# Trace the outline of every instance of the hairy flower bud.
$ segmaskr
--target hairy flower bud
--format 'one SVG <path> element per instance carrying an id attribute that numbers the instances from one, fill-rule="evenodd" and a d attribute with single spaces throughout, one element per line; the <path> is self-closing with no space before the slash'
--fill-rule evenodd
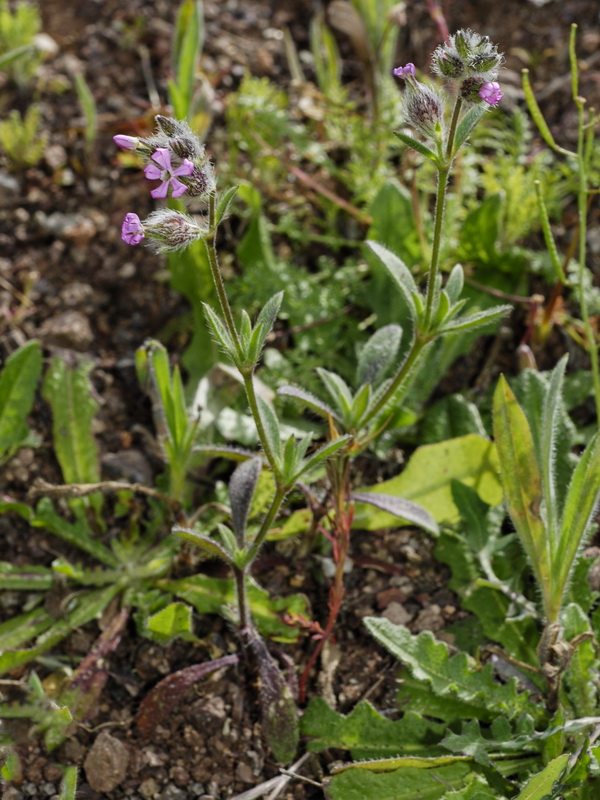
<path id="1" fill-rule="evenodd" d="M 447 42 L 434 50 L 432 62 L 432 70 L 440 76 L 452 79 L 459 79 L 465 77 L 478 77 L 484 81 L 494 81 L 497 77 L 498 71 L 503 61 L 503 56 L 498 53 L 496 46 L 491 43 L 488 36 L 483 36 L 469 29 L 463 29 L 448 38 Z"/>
<path id="2" fill-rule="evenodd" d="M 406 122 L 427 138 L 435 139 L 443 127 L 444 115 L 444 104 L 437 92 L 422 84 L 415 81 L 414 84 L 409 85 L 403 109 Z"/>
<path id="3" fill-rule="evenodd" d="M 442 48 L 437 48 L 433 55 L 433 61 L 432 68 L 434 72 L 444 77 L 454 79 L 461 77 L 464 72 L 465 68 L 463 61 L 454 54 L 444 52 Z"/>
<path id="4" fill-rule="evenodd" d="M 144 231 L 156 251 L 162 253 L 176 251 L 184 248 L 207 235 L 207 227 L 198 223 L 194 218 L 180 212 L 169 209 L 160 209 L 151 213 L 143 224 Z"/>
<path id="5" fill-rule="evenodd" d="M 188 176 L 183 176 L 179 179 L 187 188 L 187 195 L 193 197 L 198 197 L 215 194 L 216 186 L 216 182 L 210 161 L 206 158 L 201 165 L 194 164 L 194 171 Z"/>

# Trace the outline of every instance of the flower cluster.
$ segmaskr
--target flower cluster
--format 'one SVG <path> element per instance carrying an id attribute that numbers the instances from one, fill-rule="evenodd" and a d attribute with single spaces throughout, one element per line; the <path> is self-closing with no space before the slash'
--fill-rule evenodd
<path id="1" fill-rule="evenodd" d="M 172 198 L 178 198 L 183 196 L 200 198 L 214 194 L 216 186 L 213 170 L 202 143 L 192 132 L 187 122 L 174 120 L 160 115 L 156 117 L 158 129 L 155 135 L 145 138 L 122 135 L 112 137 L 116 145 L 124 149 L 138 152 L 146 163 L 144 173 L 147 179 L 161 182 L 149 192 L 154 199 L 166 199 L 170 190 Z M 138 245 L 146 236 L 160 253 L 181 249 L 207 234 L 206 227 L 187 215 L 169 208 L 153 212 L 143 223 L 137 214 L 130 212 L 126 214 L 122 226 L 121 237 L 127 244 Z"/>
<path id="2" fill-rule="evenodd" d="M 502 93 L 497 82 L 498 72 L 503 62 L 503 56 L 498 51 L 496 45 L 492 44 L 487 36 L 483 36 L 469 29 L 463 29 L 448 38 L 447 43 L 439 46 L 434 52 L 432 58 L 432 70 L 440 76 L 459 82 L 459 94 L 465 100 L 472 103 L 483 101 L 491 105 L 496 105 L 502 98 Z"/>
<path id="3" fill-rule="evenodd" d="M 458 95 L 463 102 L 474 104 L 486 103 L 491 106 L 498 105 L 503 95 L 497 80 L 499 70 L 503 62 L 503 57 L 487 36 L 482 36 L 469 29 L 464 29 L 449 37 L 446 43 L 437 47 L 432 56 L 432 70 L 437 74 L 456 83 L 458 87 Z M 407 89 L 403 111 L 406 122 L 428 139 L 438 139 L 442 136 L 444 123 L 444 104 L 439 94 L 429 87 L 417 81 L 415 65 L 410 62 L 393 70 L 393 75 L 406 81 Z"/>

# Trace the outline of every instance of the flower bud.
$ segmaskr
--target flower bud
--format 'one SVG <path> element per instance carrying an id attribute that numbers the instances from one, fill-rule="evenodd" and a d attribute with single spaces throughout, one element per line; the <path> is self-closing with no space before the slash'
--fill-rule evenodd
<path id="1" fill-rule="evenodd" d="M 116 145 L 123 149 L 133 150 L 137 148 L 140 142 L 140 138 L 124 135 L 116 135 L 112 138 Z"/>
<path id="2" fill-rule="evenodd" d="M 151 213 L 143 224 L 146 235 L 157 252 L 170 252 L 182 249 L 196 241 L 205 237 L 208 231 L 207 227 L 200 224 L 190 216 L 170 209 L 160 209 Z"/>
<path id="3" fill-rule="evenodd" d="M 444 105 L 440 97 L 435 91 L 424 85 L 415 81 L 414 85 L 409 86 L 404 105 L 404 114 L 406 122 L 427 138 L 435 139 L 439 132 L 443 127 Z"/>
<path id="4" fill-rule="evenodd" d="M 456 54 L 444 52 L 443 48 L 437 48 L 433 55 L 432 70 L 442 76 L 447 78 L 456 79 L 462 76 L 465 70 L 465 64 Z"/>
<path id="5" fill-rule="evenodd" d="M 130 245 L 136 245 L 140 243 L 145 236 L 144 229 L 138 215 L 132 212 L 126 214 L 122 224 L 121 233 L 121 237 L 123 241 Z"/>
<path id="6" fill-rule="evenodd" d="M 479 97 L 490 105 L 494 106 L 499 103 L 503 96 L 499 83 L 492 81 L 483 84 L 478 93 Z"/>
<path id="7" fill-rule="evenodd" d="M 206 195 L 213 195 L 216 189 L 216 182 L 210 161 L 206 158 L 201 165 L 194 164 L 193 172 L 188 176 L 183 176 L 179 179 L 187 188 L 187 194 L 191 197 L 200 197 Z"/>

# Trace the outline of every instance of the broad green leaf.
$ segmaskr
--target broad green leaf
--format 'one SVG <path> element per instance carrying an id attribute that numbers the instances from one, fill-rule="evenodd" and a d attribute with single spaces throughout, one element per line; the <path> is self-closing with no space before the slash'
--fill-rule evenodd
<path id="1" fill-rule="evenodd" d="M 92 430 L 93 419 L 99 403 L 93 396 L 89 375 L 94 363 L 85 360 L 76 368 L 69 367 L 60 357 L 53 357 L 43 382 L 43 397 L 51 405 L 53 418 L 53 438 L 55 453 L 60 465 L 65 483 L 96 483 L 100 481 L 100 475 L 97 445 Z M 85 498 L 74 498 L 69 503 L 79 515 L 83 516 L 87 507 L 91 505 L 96 511 L 100 510 L 102 503 L 102 495 L 98 494 Z"/>
<path id="2" fill-rule="evenodd" d="M 560 756 L 549 763 L 541 772 L 529 779 L 515 800 L 549 800 L 555 786 L 567 768 L 570 756 L 568 753 Z"/>
<path id="3" fill-rule="evenodd" d="M 27 417 L 31 411 L 42 366 L 42 358 L 39 342 L 33 340 L 24 345 L 8 357 L 0 374 L 0 461 L 13 453 L 28 435 Z"/>
<path id="4" fill-rule="evenodd" d="M 402 327 L 391 323 L 376 331 L 367 342 L 360 352 L 357 368 L 357 385 L 368 384 L 377 385 L 389 370 L 397 356 L 402 336 Z"/>
<path id="5" fill-rule="evenodd" d="M 414 678 L 428 685 L 431 692 L 441 697 L 455 698 L 479 707 L 485 720 L 490 711 L 503 714 L 510 718 L 520 714 L 528 704 L 527 694 L 518 694 L 516 681 L 512 680 L 503 685 L 496 682 L 491 664 L 481 667 L 465 653 L 460 652 L 450 657 L 447 644 L 435 640 L 431 632 L 426 631 L 414 636 L 405 626 L 395 625 L 385 618 L 368 617 L 363 620 L 370 633 L 408 668 Z"/>
<path id="6" fill-rule="evenodd" d="M 294 595 L 270 598 L 267 592 L 250 580 L 248 586 L 248 597 L 253 618 L 262 634 L 278 641 L 295 642 L 298 637 L 298 629 L 283 622 L 284 615 L 298 614 L 304 617 L 310 616 L 306 598 L 301 595 Z M 162 580 L 158 582 L 159 587 L 190 603 L 198 613 L 220 613 L 230 618 L 236 605 L 235 585 L 232 579 L 211 578 L 204 575 L 196 575 L 191 577 L 173 580 Z"/>
<path id="7" fill-rule="evenodd" d="M 510 515 L 541 588 L 547 612 L 552 589 L 550 544 L 541 515 L 542 497 L 541 476 L 530 428 L 526 418 L 505 379 L 501 376 L 494 395 L 494 431 L 503 486 Z"/>
<path id="8" fill-rule="evenodd" d="M 174 602 L 147 618 L 145 628 L 145 634 L 150 638 L 164 645 L 179 637 L 189 641 L 197 639 L 192 631 L 192 619 L 191 614 L 192 610 L 190 606 L 179 602 Z"/>
<path id="9" fill-rule="evenodd" d="M 407 522 L 418 526 L 435 536 L 439 536 L 439 527 L 431 515 L 421 506 L 404 498 L 383 494 L 377 491 L 365 492 L 353 492 L 350 497 L 355 501 L 368 504 L 395 516 Z"/>
<path id="10" fill-rule="evenodd" d="M 498 465 L 495 446 L 489 441 L 473 433 L 459 438 L 418 448 L 412 456 L 403 472 L 395 478 L 377 485 L 377 492 L 409 500 L 421 506 L 439 523 L 453 523 L 458 521 L 459 514 L 452 498 L 452 479 L 458 480 L 473 488 L 487 505 L 498 505 L 502 499 L 502 489 L 497 476 Z M 354 526 L 371 530 L 397 526 L 397 519 L 384 512 L 374 514 L 359 506 L 356 511 Z"/>
<path id="11" fill-rule="evenodd" d="M 408 767 L 385 773 L 375 773 L 368 770 L 369 761 L 363 764 L 365 769 L 356 766 L 333 777 L 326 787 L 326 795 L 329 800 L 417 800 L 439 800 L 452 790 L 463 786 L 470 772 L 470 764 L 461 762 L 430 769 L 423 769 Z"/>
<path id="12" fill-rule="evenodd" d="M 312 698 L 301 720 L 301 733 L 309 738 L 308 749 L 316 753 L 329 748 L 349 750 L 354 760 L 405 755 L 441 755 L 444 750 L 437 745 L 446 731 L 446 724 L 432 722 L 410 711 L 399 720 L 393 721 L 381 715 L 366 701 L 360 702 L 349 715 L 343 715 L 331 709 L 322 698 Z"/>

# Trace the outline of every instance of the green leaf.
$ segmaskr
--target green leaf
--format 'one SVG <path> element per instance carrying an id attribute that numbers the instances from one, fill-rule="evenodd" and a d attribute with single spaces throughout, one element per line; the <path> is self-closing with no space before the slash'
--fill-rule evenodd
<path id="1" fill-rule="evenodd" d="M 31 521 L 32 527 L 42 527 L 70 544 L 91 555 L 103 564 L 115 568 L 119 563 L 113 552 L 100 541 L 94 538 L 88 520 L 82 516 L 71 523 L 59 516 L 48 498 L 44 498 L 38 502 L 35 514 Z"/>
<path id="2" fill-rule="evenodd" d="M 561 778 L 567 768 L 570 756 L 568 753 L 560 756 L 549 763 L 541 772 L 529 779 L 515 800 L 549 800 L 550 796 L 554 796 L 553 792 L 555 785 Z"/>
<path id="3" fill-rule="evenodd" d="M 430 769 L 421 769 L 408 767 L 385 773 L 376 773 L 368 771 L 369 762 L 365 762 L 363 770 L 356 766 L 333 777 L 326 789 L 327 800 L 417 800 L 440 800 L 452 789 L 458 789 L 464 785 L 470 770 L 468 763 L 455 763 Z"/>
<path id="4" fill-rule="evenodd" d="M 313 411 L 326 418 L 331 416 L 333 420 L 341 424 L 342 420 L 338 413 L 325 403 L 308 391 L 298 387 L 290 385 L 279 387 L 277 391 L 280 396 L 292 397 L 301 401 Z"/>
<path id="5" fill-rule="evenodd" d="M 377 492 L 413 501 L 424 508 L 439 523 L 451 523 L 459 521 L 459 514 L 452 498 L 452 480 L 456 479 L 475 489 L 481 499 L 490 505 L 498 505 L 502 499 L 502 489 L 497 477 L 498 463 L 494 444 L 482 437 L 472 434 L 455 439 L 418 448 L 412 456 L 403 472 L 394 478 L 377 485 Z M 355 527 L 374 530 L 397 525 L 396 518 L 383 512 L 375 514 L 358 506 L 355 516 Z"/>
<path id="6" fill-rule="evenodd" d="M 32 565 L 26 567 L 14 565 L 8 562 L 0 562 L 0 585 L 3 590 L 19 590 L 48 591 L 53 585 L 54 581 L 54 577 L 51 569 L 47 567 Z"/>
<path id="7" fill-rule="evenodd" d="M 10 650 L 14 650 L 20 647 L 27 642 L 35 638 L 52 626 L 54 619 L 49 613 L 42 608 L 37 608 L 25 613 L 11 618 L 0 624 L 0 653 Z"/>
<path id="8" fill-rule="evenodd" d="M 206 303 L 202 303 L 203 308 L 206 320 L 215 340 L 221 347 L 223 351 L 233 359 L 237 358 L 238 354 L 230 335 L 225 325 L 214 310 Z"/>
<path id="9" fill-rule="evenodd" d="M 37 384 L 41 375 L 42 359 L 39 342 L 32 340 L 10 355 L 7 359 L 0 375 L 0 461 L 12 454 L 29 434 L 26 419 L 33 406 Z"/>
<path id="10" fill-rule="evenodd" d="M 43 397 L 51 405 L 53 417 L 53 439 L 56 456 L 60 464 L 65 483 L 96 483 L 100 481 L 100 475 L 97 445 L 92 430 L 93 419 L 99 403 L 93 396 L 89 375 L 94 363 L 85 360 L 77 368 L 71 368 L 61 358 L 53 357 L 43 382 Z M 91 505 L 97 512 L 102 506 L 102 494 L 89 496 L 89 498 L 74 498 L 68 502 L 79 516 L 85 514 L 85 509 Z"/>
<path id="11" fill-rule="evenodd" d="M 468 111 L 463 116 L 457 127 L 454 143 L 454 154 L 465 143 L 488 109 L 483 102 L 474 106 Z"/>
<path id="12" fill-rule="evenodd" d="M 473 330 L 487 326 L 497 322 L 513 310 L 511 305 L 503 305 L 476 312 L 472 314 L 455 319 L 443 325 L 437 332 L 442 335 L 459 331 Z"/>
<path id="13" fill-rule="evenodd" d="M 302 465 L 301 470 L 294 478 L 294 482 L 298 480 L 301 476 L 306 474 L 317 467 L 322 462 L 336 453 L 352 440 L 351 435 L 343 435 L 327 442 L 316 450 L 306 459 Z"/>
<path id="14" fill-rule="evenodd" d="M 192 641 L 196 639 L 192 631 L 192 625 L 191 606 L 178 602 L 174 602 L 147 618 L 144 633 L 153 640 L 164 645 L 178 638 L 182 638 L 187 641 Z"/>
<path id="15" fill-rule="evenodd" d="M 253 582 L 248 581 L 248 597 L 252 615 L 262 635 L 283 642 L 295 642 L 298 638 L 298 629 L 282 621 L 283 614 L 310 616 L 306 597 L 299 595 L 290 595 L 286 597 L 269 597 L 268 593 Z M 190 603 L 198 613 L 219 613 L 230 619 L 237 602 L 234 582 L 230 579 L 213 578 L 203 575 L 196 575 L 191 577 L 173 580 L 162 580 L 158 582 L 160 588 Z"/>
<path id="16" fill-rule="evenodd" d="M 579 549 L 584 543 L 591 532 L 591 528 L 600 497 L 600 432 L 597 432 L 586 448 L 573 474 L 566 498 L 559 540 L 555 555 L 555 582 L 558 589 L 563 593 L 567 583 Z"/>
<path id="17" fill-rule="evenodd" d="M 202 47 L 204 34 L 203 29 L 202 6 L 201 0 L 183 0 L 178 11 L 173 42 L 172 61 L 173 72 L 176 77 L 176 84 L 172 84 L 171 89 L 176 87 L 176 91 L 171 99 L 175 114 L 178 119 L 184 119 L 191 115 L 198 59 Z"/>
<path id="18" fill-rule="evenodd" d="M 461 296 L 464 284 L 464 272 L 461 264 L 456 264 L 451 271 L 444 288 L 452 303 L 456 303 Z"/>
<path id="19" fill-rule="evenodd" d="M 349 750 L 354 760 L 360 760 L 372 758 L 384 758 L 389 756 L 442 754 L 443 750 L 438 743 L 446 731 L 446 726 L 442 723 L 436 723 L 410 712 L 398 720 L 393 721 L 379 714 L 369 702 L 362 701 L 347 715 L 343 715 L 331 709 L 322 698 L 312 698 L 301 720 L 301 733 L 310 738 L 308 749 L 314 753 L 330 748 Z"/>
<path id="20" fill-rule="evenodd" d="M 344 380 L 340 376 L 333 372 L 317 366 L 316 371 L 329 394 L 331 399 L 345 420 L 350 416 L 352 406 L 353 398 L 351 390 Z"/>
<path id="21" fill-rule="evenodd" d="M 242 462 L 254 457 L 255 453 L 240 447 L 214 444 L 215 445 L 194 445 L 193 452 L 203 454 L 207 456 L 226 458 L 238 462 Z"/>
<path id="22" fill-rule="evenodd" d="M 262 463 L 258 456 L 239 465 L 232 474 L 229 484 L 229 493 L 232 515 L 232 524 L 238 543 L 242 546 L 245 540 L 246 526 L 248 515 L 256 487 L 261 473 Z"/>
<path id="23" fill-rule="evenodd" d="M 394 135 L 404 143 L 419 153 L 437 164 L 439 163 L 439 159 L 436 153 L 421 142 L 406 134 L 398 130 L 393 130 Z"/>
<path id="24" fill-rule="evenodd" d="M 74 766 L 68 766 L 63 768 L 64 772 L 60 790 L 59 800 L 76 800 L 77 786 L 77 778 L 78 768 Z"/>
<path id="25" fill-rule="evenodd" d="M 257 400 L 259 413 L 262 421 L 263 427 L 268 444 L 277 461 L 280 462 L 282 456 L 281 431 L 278 419 L 272 407 L 262 396 L 258 395 Z"/>
<path id="26" fill-rule="evenodd" d="M 215 221 L 217 226 L 228 216 L 230 207 L 238 191 L 239 186 L 231 186 L 220 195 L 218 199 L 215 217 Z"/>
<path id="27" fill-rule="evenodd" d="M 416 319 L 417 315 L 414 298 L 414 295 L 419 293 L 417 285 L 410 271 L 402 259 L 390 250 L 377 242 L 368 240 L 366 244 L 383 265 L 401 293 L 410 311 L 413 321 Z"/>
<path id="28" fill-rule="evenodd" d="M 494 431 L 503 486 L 511 518 L 539 583 L 545 603 L 546 613 L 552 594 L 552 583 L 550 545 L 541 516 L 542 494 L 540 469 L 536 457 L 531 431 L 526 418 L 505 379 L 501 376 L 494 395 Z"/>
<path id="29" fill-rule="evenodd" d="M 378 491 L 364 491 L 351 493 L 351 499 L 357 502 L 366 503 L 395 516 L 407 522 L 418 526 L 435 536 L 439 536 L 439 527 L 431 515 L 423 508 L 415 503 L 400 497 L 383 494 Z"/>
<path id="30" fill-rule="evenodd" d="M 233 564 L 233 560 L 232 555 L 213 539 L 198 532 L 192 529 L 176 526 L 171 530 L 180 537 L 206 553 L 208 557 L 215 557 L 220 559 L 231 565 Z"/>
<path id="31" fill-rule="evenodd" d="M 542 493 L 544 501 L 544 515 L 547 535 L 550 539 L 551 552 L 555 553 L 558 542 L 560 510 L 558 506 L 557 485 L 557 475 L 555 457 L 558 445 L 559 431 L 559 411 L 562 407 L 561 397 L 563 380 L 568 358 L 565 354 L 558 363 L 552 373 L 544 399 L 541 423 L 540 452 L 540 457 L 539 461 L 541 469 Z"/>
<path id="32" fill-rule="evenodd" d="M 561 622 L 564 627 L 564 637 L 566 641 L 571 641 L 584 634 L 589 634 L 589 639 L 581 639 L 574 649 L 567 669 L 564 674 L 563 679 L 567 688 L 569 704 L 573 706 L 575 716 L 579 718 L 593 716 L 597 707 L 598 691 L 594 681 L 589 679 L 595 669 L 596 661 L 595 646 L 593 642 L 592 629 L 587 615 L 576 603 L 570 603 L 563 610 L 561 614 Z"/>
<path id="33" fill-rule="evenodd" d="M 363 620 L 370 633 L 387 649 L 407 667 L 414 678 L 427 685 L 433 693 L 441 697 L 455 698 L 479 708 L 478 718 L 487 719 L 490 712 L 501 713 L 510 718 L 520 714 L 529 704 L 527 695 L 518 693 L 515 679 L 503 685 L 495 681 L 491 664 L 480 668 L 475 661 L 462 652 L 449 656 L 447 644 L 435 640 L 431 631 L 425 631 L 416 636 L 403 626 L 395 625 L 385 618 L 368 617 Z"/>
<path id="34" fill-rule="evenodd" d="M 445 397 L 433 405 L 426 411 L 423 423 L 423 430 L 421 439 L 424 444 L 430 444 L 455 438 L 473 433 L 485 438 L 486 432 L 477 406 L 458 393 Z"/>
<path id="35" fill-rule="evenodd" d="M 359 428 L 361 424 L 362 419 L 371 406 L 371 399 L 372 389 L 370 384 L 364 384 L 356 393 L 353 399 L 348 421 L 350 429 Z"/>
<path id="36" fill-rule="evenodd" d="M 362 349 L 358 360 L 357 371 L 357 385 L 368 384 L 376 386 L 386 374 L 393 364 L 397 356 L 402 336 L 402 328 L 394 324 L 384 326 L 374 333 Z"/>

